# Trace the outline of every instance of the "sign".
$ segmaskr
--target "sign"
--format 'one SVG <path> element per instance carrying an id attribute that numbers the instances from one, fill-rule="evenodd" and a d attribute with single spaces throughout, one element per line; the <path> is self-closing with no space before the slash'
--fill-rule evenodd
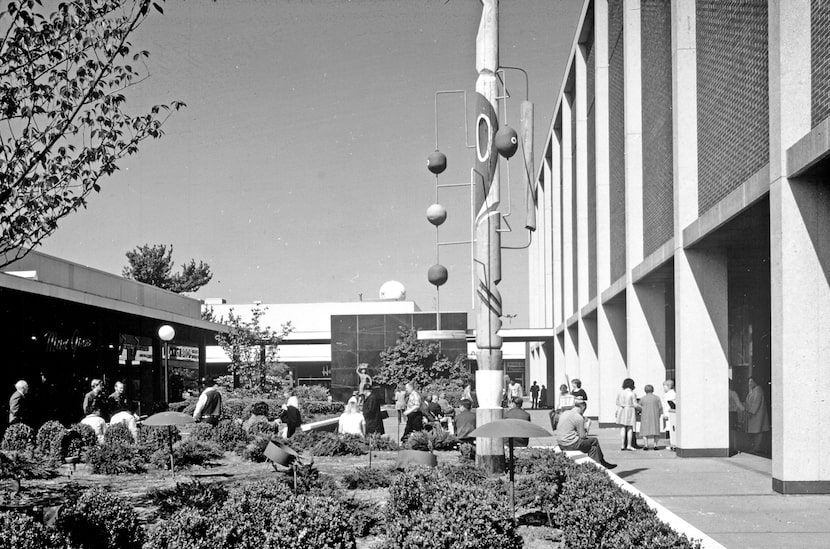
<path id="1" fill-rule="evenodd" d="M 190 346 L 169 345 L 169 358 L 172 360 L 191 362 L 199 362 L 199 348 Z"/>
<path id="2" fill-rule="evenodd" d="M 78 349 L 84 349 L 92 347 L 92 339 L 86 338 L 80 336 L 76 329 L 70 337 L 60 337 L 57 332 L 49 331 L 44 334 L 46 352 L 57 352 L 70 351 L 74 357 Z"/>
<path id="3" fill-rule="evenodd" d="M 127 362 L 140 363 L 153 363 L 152 341 L 150 338 L 121 334 L 119 337 L 119 364 L 126 364 Z"/>

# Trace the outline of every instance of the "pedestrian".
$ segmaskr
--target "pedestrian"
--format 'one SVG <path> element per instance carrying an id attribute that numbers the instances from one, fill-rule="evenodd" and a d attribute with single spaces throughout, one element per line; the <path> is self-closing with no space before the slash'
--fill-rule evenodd
<path id="1" fill-rule="evenodd" d="M 214 426 L 218 425 L 219 420 L 222 414 L 223 403 L 221 394 L 218 389 L 215 380 L 207 380 L 206 387 L 201 394 L 197 402 L 196 407 L 193 413 L 193 417 L 197 422 L 201 421 Z"/>
<path id="2" fill-rule="evenodd" d="M 662 398 L 663 410 L 664 426 L 663 430 L 668 432 L 670 449 L 674 450 L 676 446 L 676 392 L 674 389 L 674 381 L 671 379 L 666 379 L 663 384 L 664 393 Z M 730 394 L 730 412 L 732 408 L 731 391 Z"/>
<path id="3" fill-rule="evenodd" d="M 15 390 L 11 396 L 9 402 L 9 415 L 8 420 L 10 425 L 17 423 L 30 424 L 32 420 L 31 413 L 31 406 L 28 395 L 29 389 L 28 383 L 24 380 L 20 380 L 15 383 Z"/>
<path id="4" fill-rule="evenodd" d="M 644 449 L 648 450 L 653 447 L 654 450 L 658 450 L 658 437 L 661 433 L 660 424 L 663 414 L 663 409 L 660 397 L 654 395 L 654 387 L 648 383 L 644 388 L 645 395 L 641 398 L 639 402 L 641 409 L 641 422 L 640 433 L 644 438 Z M 648 444 L 651 439 L 652 445 Z"/>
<path id="5" fill-rule="evenodd" d="M 98 444 L 103 444 L 106 427 L 106 422 L 104 418 L 103 405 L 104 399 L 92 399 L 92 406 L 89 413 L 79 422 L 92 428 L 97 437 Z"/>
<path id="6" fill-rule="evenodd" d="M 476 394 L 472 387 L 472 383 L 467 383 L 464 387 L 462 394 L 461 399 L 466 399 L 470 401 L 471 405 L 471 409 L 478 408 L 478 403 Z"/>
<path id="7" fill-rule="evenodd" d="M 301 426 L 301 413 L 299 409 L 298 396 L 291 395 L 293 396 L 288 397 L 284 410 L 281 417 L 282 422 L 286 425 L 286 438 L 290 438 Z"/>
<path id="8" fill-rule="evenodd" d="M 365 421 L 365 430 L 366 434 L 372 434 L 383 435 L 385 431 L 383 423 L 383 412 L 381 408 L 381 401 L 371 385 L 366 385 L 364 388 L 363 417 Z"/>
<path id="9" fill-rule="evenodd" d="M 592 459 L 607 469 L 614 469 L 617 465 L 606 461 L 597 438 L 588 436 L 584 429 L 585 421 L 584 414 L 587 404 L 584 400 L 577 400 L 573 408 L 563 413 L 559 420 L 558 426 L 556 431 L 557 443 L 561 450 L 566 451 L 574 450 L 584 452 Z"/>
<path id="10" fill-rule="evenodd" d="M 542 384 L 539 395 L 539 402 L 540 407 L 547 407 L 547 390 L 546 385 Z"/>
<path id="11" fill-rule="evenodd" d="M 460 400 L 460 409 L 455 416 L 455 423 L 456 437 L 463 442 L 474 442 L 473 438 L 468 435 L 476 429 L 476 414 L 471 411 L 472 403 L 470 400 L 465 398 Z"/>
<path id="12" fill-rule="evenodd" d="M 394 395 L 395 397 L 395 408 L 397 412 L 398 418 L 398 424 L 402 423 L 403 413 L 406 408 L 407 394 L 403 385 L 399 383 L 397 389 Z"/>
<path id="13" fill-rule="evenodd" d="M 405 385 L 405 389 L 407 397 L 407 403 L 403 414 L 406 418 L 406 424 L 404 432 L 401 438 L 401 443 L 404 443 L 412 432 L 423 430 L 423 414 L 421 410 L 422 406 L 421 398 L 415 387 L 414 382 L 410 382 Z"/>
<path id="14" fill-rule="evenodd" d="M 101 415 L 102 418 L 106 412 L 105 400 L 102 395 L 104 387 L 103 380 L 95 378 L 90 381 L 91 390 L 85 394 L 83 404 L 83 412 L 84 416 L 91 414 L 96 409 Z"/>
<path id="15" fill-rule="evenodd" d="M 530 414 L 523 410 L 523 400 L 521 396 L 516 396 L 511 401 L 511 407 L 504 414 L 504 419 L 518 419 L 527 421 L 531 421 Z M 528 438 L 514 438 L 514 446 L 519 447 L 527 447 L 529 442 Z"/>
<path id="16" fill-rule="evenodd" d="M 338 429 L 338 434 L 347 434 L 358 435 L 362 437 L 366 435 L 366 426 L 363 414 L 358 411 L 358 405 L 356 397 L 352 396 L 347 403 L 344 411 L 339 418 Z"/>
<path id="17" fill-rule="evenodd" d="M 767 410 L 765 394 L 762 388 L 756 382 L 751 376 L 748 381 L 749 390 L 744 406 L 747 415 L 746 428 L 751 440 L 751 445 L 750 452 L 758 453 L 762 451 L 762 443 L 764 434 L 770 430 L 769 418 Z"/>
<path id="18" fill-rule="evenodd" d="M 538 408 L 539 398 L 539 394 L 540 388 L 534 380 L 530 388 L 530 392 L 532 400 L 532 409 Z"/>
<path id="19" fill-rule="evenodd" d="M 556 408 L 560 413 L 568 410 L 573 408 L 576 399 L 573 395 L 569 393 L 569 389 L 567 384 L 561 384 L 559 388 L 560 392 Z"/>
<path id="20" fill-rule="evenodd" d="M 576 399 L 580 399 L 586 401 L 588 400 L 586 391 L 582 387 L 582 383 L 580 379 L 574 378 L 571 383 L 572 383 L 573 389 L 571 393 Z"/>
<path id="21" fill-rule="evenodd" d="M 138 442 L 138 436 L 137 423 L 138 417 L 133 413 L 131 405 L 125 395 L 125 386 L 123 382 L 117 381 L 114 386 L 114 392 L 108 396 L 108 409 L 111 415 L 109 424 L 114 425 L 120 423 L 125 423 L 133 437 L 134 441 Z"/>
<path id="22" fill-rule="evenodd" d="M 616 421 L 620 428 L 621 446 L 621 450 L 626 451 L 633 450 L 632 443 L 633 434 L 636 420 L 636 410 L 638 406 L 634 392 L 635 385 L 633 379 L 627 377 L 623 382 L 621 391 L 617 394 L 616 401 L 617 410 L 616 413 Z"/>
<path id="23" fill-rule="evenodd" d="M 522 386 L 517 380 L 510 383 L 508 387 L 508 398 L 511 402 L 515 397 L 523 397 L 523 391 Z"/>

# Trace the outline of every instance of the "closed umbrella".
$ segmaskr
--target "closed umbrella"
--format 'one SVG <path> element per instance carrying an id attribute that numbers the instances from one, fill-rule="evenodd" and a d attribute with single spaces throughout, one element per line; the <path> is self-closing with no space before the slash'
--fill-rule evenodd
<path id="1" fill-rule="evenodd" d="M 171 473 L 174 473 L 174 464 L 172 438 L 172 431 L 169 427 L 195 423 L 195 419 L 191 416 L 180 412 L 170 411 L 165 411 L 150 416 L 142 421 L 142 425 L 153 426 L 167 426 L 170 453 L 171 467 Z"/>
<path id="2" fill-rule="evenodd" d="M 509 478 L 511 485 L 511 501 L 514 520 L 515 520 L 514 469 L 514 438 L 541 438 L 553 436 L 545 429 L 528 421 L 519 419 L 508 418 L 490 422 L 478 427 L 468 435 L 471 437 L 490 438 L 507 438 L 509 449 L 509 460 L 508 464 Z"/>

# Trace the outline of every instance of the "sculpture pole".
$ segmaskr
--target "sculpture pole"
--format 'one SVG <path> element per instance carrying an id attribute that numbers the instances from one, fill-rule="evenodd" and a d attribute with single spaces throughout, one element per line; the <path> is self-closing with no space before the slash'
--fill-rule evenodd
<path id="1" fill-rule="evenodd" d="M 500 201 L 498 157 L 495 147 L 495 134 L 498 129 L 497 106 L 498 85 L 496 72 L 498 68 L 498 0 L 482 0 L 482 14 L 476 41 L 476 68 L 478 75 L 476 83 L 476 167 L 472 175 L 474 205 L 475 209 L 473 263 L 475 298 L 476 338 L 478 369 L 476 373 L 476 388 L 479 404 L 476 421 L 479 426 L 502 418 L 501 398 L 504 385 L 504 373 L 502 363 L 502 342 L 497 333 L 501 327 L 502 303 L 497 286 L 501 279 L 500 213 L 498 209 Z M 476 438 L 477 464 L 490 472 L 502 473 L 505 466 L 503 439 Z"/>

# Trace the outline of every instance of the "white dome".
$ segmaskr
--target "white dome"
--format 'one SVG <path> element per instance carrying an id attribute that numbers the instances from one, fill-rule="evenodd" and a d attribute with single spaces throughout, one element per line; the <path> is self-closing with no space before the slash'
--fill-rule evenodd
<path id="1" fill-rule="evenodd" d="M 382 300 L 403 301 L 406 297 L 406 290 L 403 284 L 397 281 L 392 280 L 384 283 L 381 287 L 379 293 L 379 298 Z"/>

